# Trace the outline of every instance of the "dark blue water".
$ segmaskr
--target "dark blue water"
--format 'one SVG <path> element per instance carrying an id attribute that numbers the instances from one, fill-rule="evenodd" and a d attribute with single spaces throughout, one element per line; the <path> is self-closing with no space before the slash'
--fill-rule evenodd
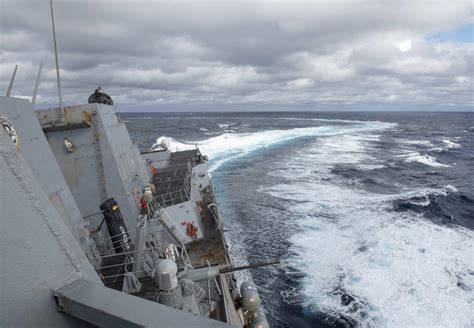
<path id="1" fill-rule="evenodd" d="M 143 151 L 152 146 L 158 137 L 167 136 L 172 148 L 181 149 L 196 145 L 210 157 L 210 166 L 220 207 L 226 223 L 233 258 L 238 263 L 254 262 L 281 259 L 282 266 L 258 269 L 252 272 L 252 277 L 259 287 L 270 322 L 274 327 L 431 326 L 474 326 L 473 303 L 474 299 L 474 113 L 275 113 L 190 113 L 168 114 L 121 114 L 133 138 Z"/>

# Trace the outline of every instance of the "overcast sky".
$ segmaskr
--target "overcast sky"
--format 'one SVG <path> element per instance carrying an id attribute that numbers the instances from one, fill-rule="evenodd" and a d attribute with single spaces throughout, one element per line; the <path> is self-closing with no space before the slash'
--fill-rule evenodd
<path id="1" fill-rule="evenodd" d="M 172 110 L 290 110 L 391 109 L 474 110 L 473 81 L 474 77 L 473 0 L 341 1 L 285 2 L 216 1 L 202 2 L 117 1 L 70 1 L 54 0 L 54 8 L 65 104 L 85 103 L 90 93 L 99 85 L 114 98 L 116 109 L 123 111 Z M 31 97 L 39 63 L 44 62 L 42 80 L 38 101 L 40 107 L 58 105 L 49 4 L 49 0 L 0 0 L 0 91 L 6 89 L 15 64 L 19 65 L 13 96 Z"/>

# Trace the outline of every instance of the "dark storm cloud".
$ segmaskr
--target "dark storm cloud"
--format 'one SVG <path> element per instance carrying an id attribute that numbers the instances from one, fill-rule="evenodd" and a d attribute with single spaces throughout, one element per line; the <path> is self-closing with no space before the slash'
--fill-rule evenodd
<path id="1" fill-rule="evenodd" d="M 257 108 L 261 105 L 306 108 L 343 105 L 400 107 L 435 106 L 446 108 L 472 108 L 473 43 L 437 42 L 429 41 L 429 36 L 441 31 L 449 31 L 473 21 L 470 1 L 346 1 L 304 3 L 211 1 L 207 2 L 113 1 L 63 1 L 55 0 L 56 24 L 65 99 L 67 103 L 82 103 L 97 85 L 102 85 L 114 98 L 118 107 L 124 109 L 165 109 L 172 105 L 185 109 L 193 106 L 237 109 L 241 106 Z M 15 64 L 20 65 L 14 92 L 17 96 L 30 96 L 39 63 L 44 60 L 43 82 L 38 103 L 42 106 L 56 104 L 55 75 L 49 9 L 49 1 L 1 0 L 0 63 L 1 88 L 5 89 Z"/>

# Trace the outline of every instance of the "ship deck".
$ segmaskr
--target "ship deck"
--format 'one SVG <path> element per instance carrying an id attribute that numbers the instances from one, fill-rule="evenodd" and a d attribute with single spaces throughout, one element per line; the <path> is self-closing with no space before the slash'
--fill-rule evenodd
<path id="1" fill-rule="evenodd" d="M 194 266 L 215 265 L 224 265 L 228 264 L 227 246 L 224 239 L 222 231 L 217 228 L 217 223 L 213 213 L 208 205 L 215 202 L 214 196 L 212 192 L 203 193 L 203 208 L 205 209 L 202 223 L 204 228 L 204 238 L 193 242 L 186 245 L 186 249 L 191 262 Z"/>
<path id="2" fill-rule="evenodd" d="M 190 172 L 192 167 L 203 162 L 198 149 L 172 153 L 166 167 L 160 168 L 157 174 L 151 181 L 157 189 L 155 201 L 165 208 L 169 206 L 178 204 L 189 200 L 189 194 Z M 204 238 L 185 245 L 188 256 L 193 267 L 224 265 L 228 264 L 227 246 L 224 240 L 222 230 L 217 228 L 218 225 L 214 213 L 207 205 L 215 202 L 214 194 L 211 188 L 203 194 L 204 214 L 203 218 Z M 103 264 L 104 269 L 100 273 L 106 286 L 118 290 L 122 289 L 125 266 L 120 264 L 125 263 L 125 255 L 119 254 L 106 258 Z M 208 291 L 216 302 L 217 307 L 211 318 L 222 321 L 226 321 L 225 303 L 229 303 L 225 293 L 223 295 L 223 281 L 227 281 L 231 277 L 217 277 L 213 280 L 198 281 L 202 288 Z M 142 286 L 141 290 L 135 295 L 152 301 L 156 294 L 156 285 L 150 277 L 138 278 Z"/>
<path id="3" fill-rule="evenodd" d="M 151 183 L 155 185 L 157 192 L 155 199 L 162 207 L 166 207 L 184 202 L 189 200 L 190 185 L 189 184 L 191 167 L 202 163 L 200 153 L 198 149 L 194 149 L 175 153 L 171 153 L 167 166 L 158 170 L 157 175 L 152 178 Z"/>
<path id="4" fill-rule="evenodd" d="M 157 192 L 154 200 L 159 203 L 164 208 L 184 202 L 189 200 L 190 178 L 190 170 L 194 166 L 202 163 L 201 155 L 198 149 L 189 150 L 171 153 L 170 158 L 166 167 L 159 169 L 157 175 L 153 177 L 151 182 L 155 185 Z M 208 261 L 212 265 L 223 265 L 227 264 L 226 255 L 226 246 L 222 236 L 222 232 L 217 230 L 214 215 L 207 205 L 215 202 L 214 196 L 212 192 L 203 193 L 203 207 L 205 211 L 203 219 L 204 231 L 204 238 L 186 245 L 186 249 L 191 262 L 194 266 L 200 266 L 207 265 Z"/>

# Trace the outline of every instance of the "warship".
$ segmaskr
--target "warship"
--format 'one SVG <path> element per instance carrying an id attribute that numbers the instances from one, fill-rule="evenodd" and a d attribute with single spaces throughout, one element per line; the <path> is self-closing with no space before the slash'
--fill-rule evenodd
<path id="1" fill-rule="evenodd" d="M 232 263 L 224 234 L 224 225 L 217 204 L 207 163 L 209 159 L 197 148 L 173 152 L 165 142 L 147 152 L 141 152 L 114 111 L 112 98 L 98 88 L 90 96 L 86 104 L 63 107 L 52 3 L 51 11 L 59 100 L 59 108 L 35 109 L 42 65 L 39 70 L 31 101 L 11 96 L 16 73 L 16 66 L 5 96 L 0 96 L 0 212 L 2 227 L 0 231 L 1 262 L 0 269 L 0 327 L 84 327 L 88 326 L 119 327 L 269 327 L 257 288 L 251 281 L 244 281 L 239 286 L 233 272 L 276 263 L 261 263 L 235 267 Z"/>

